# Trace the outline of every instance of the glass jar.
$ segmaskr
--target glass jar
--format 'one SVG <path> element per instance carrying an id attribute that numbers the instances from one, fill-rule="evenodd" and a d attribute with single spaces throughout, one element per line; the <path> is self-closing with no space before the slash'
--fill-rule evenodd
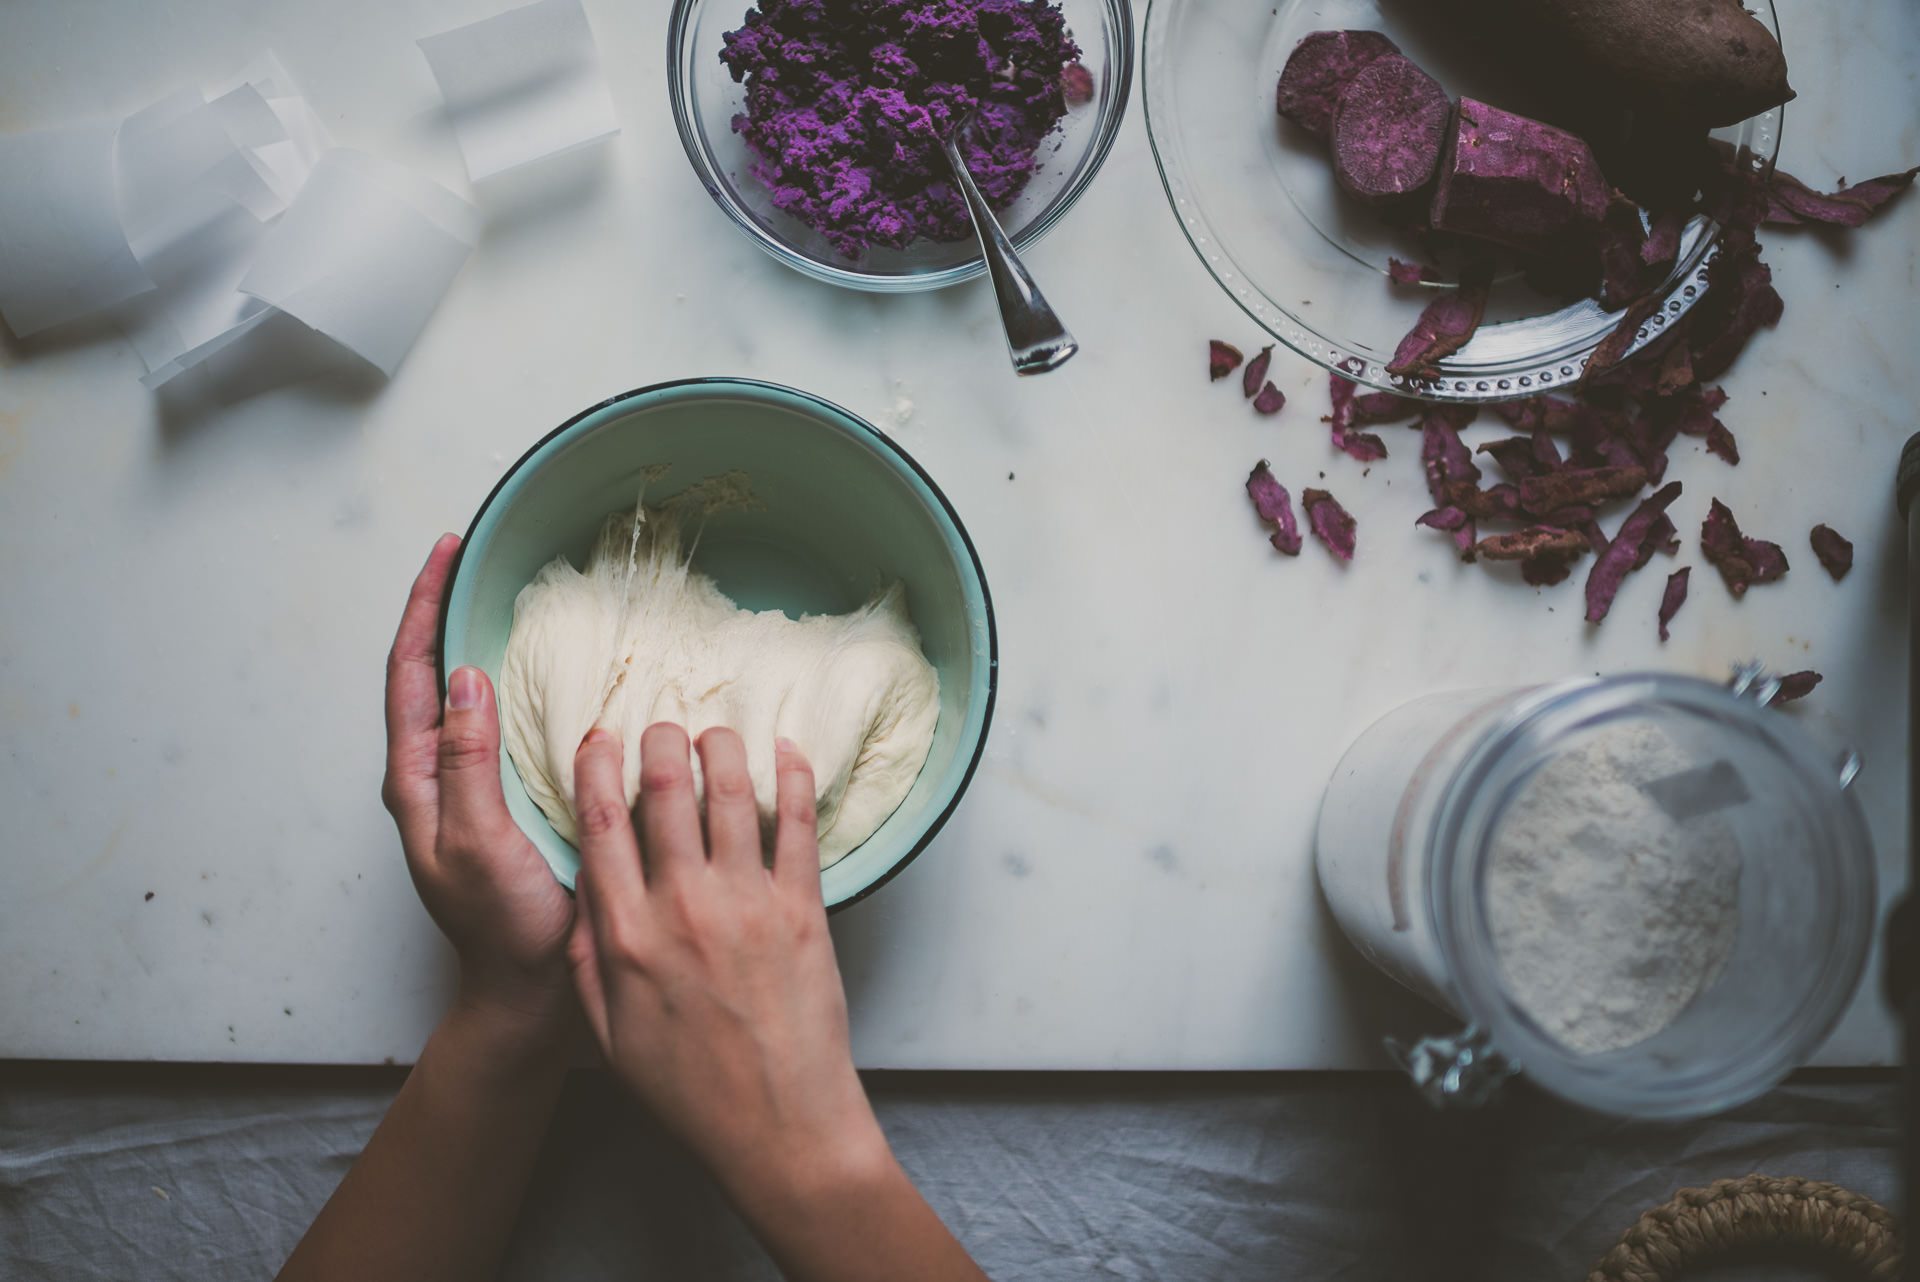
<path id="1" fill-rule="evenodd" d="M 1452 692 L 1413 700 L 1374 723 L 1344 754 L 1322 800 L 1315 857 L 1323 892 L 1349 939 L 1383 971 L 1467 1022 L 1463 1033 L 1396 1050 L 1403 1064 L 1435 1099 L 1473 1102 L 1514 1070 L 1571 1102 L 1622 1115 L 1677 1118 L 1728 1108 L 1767 1091 L 1816 1048 L 1839 1018 L 1860 979 L 1876 918 L 1874 860 L 1864 818 L 1847 788 L 1858 762 L 1850 753 L 1836 763 L 1788 716 L 1766 708 L 1778 684 L 1747 669 L 1731 688 L 1670 674 L 1631 674 L 1531 687 Z M 1509 974 L 1497 944 L 1488 887 L 1501 828 L 1541 772 L 1558 760 L 1585 762 L 1623 742 L 1658 744 L 1657 777 L 1633 784 L 1686 841 L 1707 830 L 1730 868 L 1717 882 L 1735 925 L 1718 963 L 1665 1026 L 1617 1048 L 1578 1050 L 1563 1026 L 1558 1037 L 1516 995 L 1530 980 Z M 1587 910 L 1576 894 L 1549 905 L 1564 921 Z M 1595 841 L 1610 852 L 1632 846 L 1634 838 L 1601 832 Z"/>

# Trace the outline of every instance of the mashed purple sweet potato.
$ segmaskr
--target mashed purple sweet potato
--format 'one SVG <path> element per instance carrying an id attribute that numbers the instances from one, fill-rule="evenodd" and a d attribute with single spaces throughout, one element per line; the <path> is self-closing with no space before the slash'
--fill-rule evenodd
<path id="1" fill-rule="evenodd" d="M 746 88 L 747 110 L 731 123 L 757 157 L 751 172 L 771 190 L 774 205 L 819 231 L 839 252 L 857 260 L 873 247 L 904 248 L 915 240 L 956 241 L 973 235 L 963 198 L 950 180 L 940 141 L 966 122 L 959 148 L 975 181 L 993 208 L 1007 207 L 1033 173 L 1036 150 L 1067 111 L 1061 73 L 1080 56 L 1057 6 L 1040 0 L 762 0 L 738 30 L 726 34 L 720 58 Z"/>

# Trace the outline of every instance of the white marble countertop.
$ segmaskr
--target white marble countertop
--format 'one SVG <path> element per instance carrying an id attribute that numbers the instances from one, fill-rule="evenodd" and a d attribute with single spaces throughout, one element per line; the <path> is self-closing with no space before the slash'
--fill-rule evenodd
<path id="1" fill-rule="evenodd" d="M 1376 715 L 1426 690 L 1653 665 L 1717 677 L 1742 656 L 1827 674 L 1800 715 L 1817 732 L 1866 754 L 1861 785 L 1890 901 L 1902 876 L 1905 801 L 1903 528 L 1892 506 L 1893 467 L 1920 398 L 1916 311 L 1920 196 L 1853 238 L 1781 233 L 1765 238 L 1787 319 L 1757 339 L 1725 383 L 1744 461 L 1734 470 L 1684 440 L 1673 456 L 1687 549 L 1714 494 L 1788 549 L 1795 572 L 1736 604 L 1704 565 L 1669 646 L 1653 640 L 1662 572 L 1631 578 L 1603 629 L 1581 622 L 1580 576 L 1543 594 L 1454 561 L 1445 541 L 1411 527 L 1425 500 L 1409 436 L 1368 476 L 1325 443 L 1323 374 L 1281 351 L 1273 372 L 1295 404 L 1267 421 L 1200 373 L 1205 338 L 1256 339 L 1180 237 L 1155 175 L 1136 93 L 1117 146 L 1084 203 L 1028 258 L 1085 350 L 1056 375 L 1014 380 L 984 282 L 932 295 L 879 299 L 816 285 L 775 263 L 734 231 L 693 179 L 670 125 L 664 82 L 665 1 L 587 0 L 624 128 L 556 205 L 496 221 L 392 384 L 345 374 L 200 401 L 142 391 L 135 352 L 108 327 L 0 348 L 0 1057 L 377 1062 L 413 1056 L 445 1000 L 451 959 L 412 894 L 379 793 L 381 666 L 406 585 L 438 532 L 462 528 L 503 467 L 550 427 L 607 394 L 674 377 L 725 372 L 792 383 L 845 405 L 893 433 L 940 481 L 976 540 L 999 609 L 999 712 L 973 789 L 935 845 L 881 894 L 835 919 L 860 1063 L 872 1067 L 1319 1068 L 1375 1065 L 1380 1032 L 1433 1021 L 1346 948 L 1314 890 L 1310 823 L 1338 751 Z M 338 139 L 467 188 L 417 37 L 495 12 L 503 0 L 203 0 L 168 7 L 107 0 L 17 0 L 0 10 L 0 132 L 128 111 L 183 83 L 231 77 L 260 48 L 274 48 Z M 1834 7 L 1780 0 L 1799 99 L 1787 109 L 1782 164 L 1816 186 L 1920 160 L 1920 11 L 1901 0 Z M 1319 470 L 1361 523 L 1356 563 L 1274 557 L 1249 512 L 1241 480 L 1262 455 L 1291 477 Z M 1819 1062 L 1888 1063 L 1893 1029 L 1869 981 Z M 1854 538 L 1857 568 L 1835 586 L 1804 549 L 1818 520 Z"/>

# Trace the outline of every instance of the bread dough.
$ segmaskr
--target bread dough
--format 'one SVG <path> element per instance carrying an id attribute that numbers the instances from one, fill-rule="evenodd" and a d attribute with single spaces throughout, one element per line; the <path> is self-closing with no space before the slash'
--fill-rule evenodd
<path id="1" fill-rule="evenodd" d="M 682 539 L 683 505 L 640 508 L 608 517 L 583 571 L 561 556 L 546 565 L 518 595 L 500 681 L 500 705 L 506 746 L 529 794 L 564 838 L 576 842 L 573 768 L 576 749 L 588 731 L 600 725 L 619 735 L 624 745 L 624 782 L 629 805 L 638 797 L 640 735 L 655 721 L 675 721 L 695 737 L 712 726 L 729 726 L 742 735 L 764 835 L 772 836 L 775 810 L 774 743 L 779 736 L 795 742 L 814 769 L 821 867 L 828 867 L 868 838 L 906 798 L 928 756 L 939 711 L 938 677 L 921 649 L 898 582 L 853 614 L 789 617 L 777 610 L 754 612 L 737 607 L 708 577 L 691 569 Z M 694 755 L 695 788 L 704 794 L 698 755 Z"/>

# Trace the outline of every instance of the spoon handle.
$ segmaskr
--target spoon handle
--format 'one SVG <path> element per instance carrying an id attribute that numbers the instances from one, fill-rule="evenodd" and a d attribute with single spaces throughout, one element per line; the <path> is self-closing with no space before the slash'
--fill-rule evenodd
<path id="1" fill-rule="evenodd" d="M 967 204 L 996 295 L 1011 358 L 1017 375 L 1041 374 L 1062 365 L 1079 350 L 1077 342 L 1059 320 L 1025 268 L 968 171 L 952 136 L 943 141 L 946 157 Z"/>

